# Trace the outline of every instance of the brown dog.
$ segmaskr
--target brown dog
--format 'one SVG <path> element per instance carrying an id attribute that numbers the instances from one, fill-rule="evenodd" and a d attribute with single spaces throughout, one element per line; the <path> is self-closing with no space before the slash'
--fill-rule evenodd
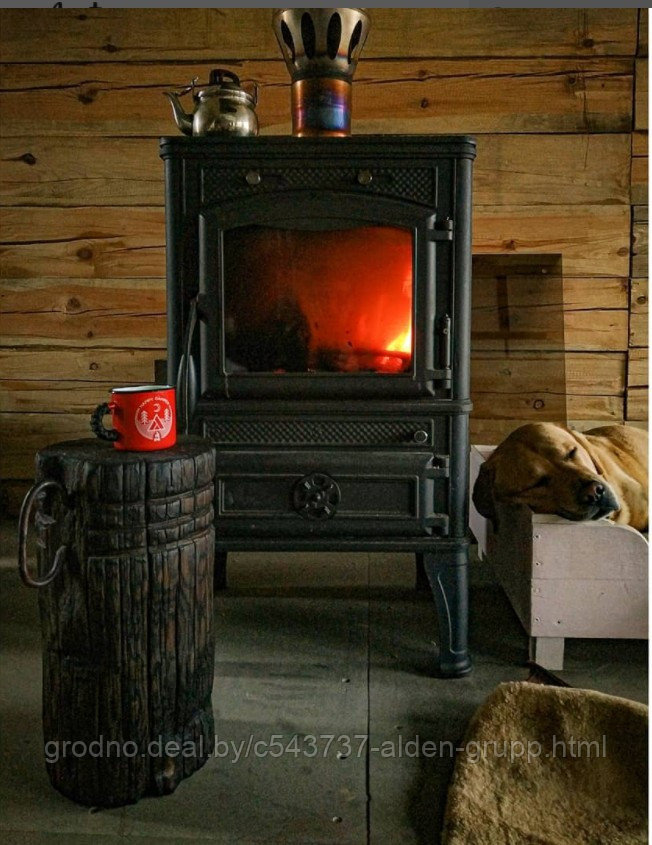
<path id="1" fill-rule="evenodd" d="M 483 465 L 473 490 L 473 501 L 478 512 L 496 524 L 495 501 L 528 505 L 535 513 L 554 514 L 572 520 L 594 520 L 607 515 L 615 522 L 628 525 L 645 532 L 648 525 L 648 437 L 646 431 L 623 425 L 613 425 L 593 429 L 583 434 L 552 423 L 535 423 L 520 427 L 509 435 Z"/>

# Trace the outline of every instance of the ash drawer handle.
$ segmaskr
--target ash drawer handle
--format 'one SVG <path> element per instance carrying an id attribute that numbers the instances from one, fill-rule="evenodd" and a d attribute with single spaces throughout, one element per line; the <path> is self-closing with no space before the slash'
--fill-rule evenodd
<path id="1" fill-rule="evenodd" d="M 414 432 L 413 437 L 414 442 L 419 444 L 423 444 L 427 443 L 429 439 L 429 433 L 425 430 L 421 429 Z"/>
<path id="2" fill-rule="evenodd" d="M 249 186 L 254 187 L 260 185 L 262 178 L 261 173 L 257 170 L 249 170 L 245 176 L 245 180 Z"/>
<path id="3" fill-rule="evenodd" d="M 25 497 L 22 504 L 19 517 L 19 536 L 18 565 L 20 577 L 25 585 L 31 587 L 40 587 L 45 586 L 55 579 L 67 551 L 67 545 L 61 545 L 57 550 L 50 570 L 41 578 L 34 578 L 30 573 L 27 558 L 27 539 L 30 517 L 33 506 L 48 488 L 53 488 L 59 492 L 65 507 L 69 509 L 68 498 L 65 488 L 57 481 L 49 479 L 32 486 Z M 40 529 L 45 529 L 56 522 L 52 517 L 38 513 L 35 521 Z"/>
<path id="4" fill-rule="evenodd" d="M 367 169 L 363 169 L 357 172 L 357 180 L 359 184 L 363 186 L 367 186 L 371 184 L 373 180 L 373 175 L 371 171 Z"/>

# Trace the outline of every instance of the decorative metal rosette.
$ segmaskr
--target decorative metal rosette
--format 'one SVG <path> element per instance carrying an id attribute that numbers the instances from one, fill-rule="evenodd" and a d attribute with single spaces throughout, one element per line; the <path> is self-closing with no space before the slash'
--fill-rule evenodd
<path id="1" fill-rule="evenodd" d="M 326 474 L 322 473 L 313 473 L 305 476 L 296 483 L 293 492 L 293 506 L 300 515 L 308 519 L 325 520 L 333 517 L 341 500 L 341 491 L 335 480 Z"/>

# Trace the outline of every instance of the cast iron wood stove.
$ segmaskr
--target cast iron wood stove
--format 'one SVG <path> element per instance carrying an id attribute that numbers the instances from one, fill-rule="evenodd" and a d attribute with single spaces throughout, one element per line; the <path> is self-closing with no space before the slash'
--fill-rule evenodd
<path id="1" fill-rule="evenodd" d="M 420 556 L 432 588 L 439 617 L 441 671 L 456 676 L 471 670 L 467 649 L 467 557 L 471 176 L 476 143 L 470 137 L 383 136 L 335 138 L 256 137 L 250 138 L 163 138 L 160 146 L 166 170 L 168 312 L 168 378 L 177 385 L 180 419 L 215 443 L 217 451 L 216 510 L 217 550 L 223 562 L 229 550 L 411 551 Z"/>

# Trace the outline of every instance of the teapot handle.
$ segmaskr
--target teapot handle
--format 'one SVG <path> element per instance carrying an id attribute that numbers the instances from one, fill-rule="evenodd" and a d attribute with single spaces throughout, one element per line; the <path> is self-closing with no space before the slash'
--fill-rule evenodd
<path id="1" fill-rule="evenodd" d="M 235 84 L 241 87 L 247 82 L 251 83 L 253 87 L 252 95 L 254 102 L 254 106 L 257 104 L 259 88 L 258 83 L 253 80 L 241 80 L 235 73 L 225 69 L 215 69 L 210 72 L 209 79 L 209 84 L 213 85 L 221 83 L 224 78 L 230 79 Z"/>
<path id="2" fill-rule="evenodd" d="M 237 85 L 240 85 L 240 79 L 235 73 L 224 69 L 215 69 L 210 72 L 209 77 L 209 84 L 211 85 L 220 84 L 224 78 L 227 78 Z"/>

